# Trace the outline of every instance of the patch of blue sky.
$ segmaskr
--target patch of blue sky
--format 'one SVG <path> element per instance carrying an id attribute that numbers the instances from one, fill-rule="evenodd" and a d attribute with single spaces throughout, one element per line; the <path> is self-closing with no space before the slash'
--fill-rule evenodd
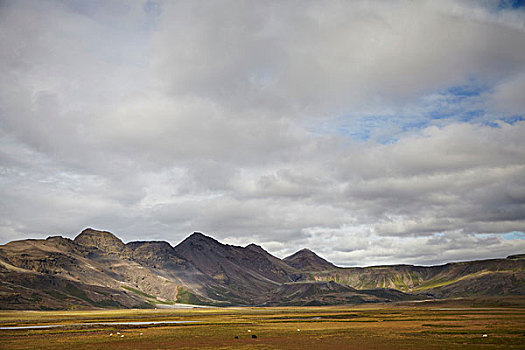
<path id="1" fill-rule="evenodd" d="M 487 120 L 482 124 L 493 128 L 500 128 L 501 126 L 501 122 L 503 122 L 507 124 L 514 125 L 515 123 L 525 121 L 525 116 L 523 115 L 511 115 L 507 116 L 501 116 L 495 120 Z"/>
<path id="2" fill-rule="evenodd" d="M 494 128 L 499 128 L 500 126 L 501 125 L 497 122 L 493 121 L 485 121 L 487 122 L 483 123 L 486 127 L 487 126 Z"/>
<path id="3" fill-rule="evenodd" d="M 431 124 L 429 120 L 425 119 L 421 120 L 418 120 L 411 122 L 410 121 L 406 123 L 401 126 L 401 130 L 405 132 L 408 131 L 413 130 L 417 130 L 426 128 Z"/>
<path id="4" fill-rule="evenodd" d="M 525 240 L 525 233 L 520 231 L 513 231 L 502 235 L 505 240 L 514 240 L 518 239 L 521 240 Z"/>
<path id="5" fill-rule="evenodd" d="M 488 84 L 470 77 L 464 84 L 451 86 L 420 97 L 413 103 L 402 107 L 395 111 L 389 110 L 385 113 L 374 113 L 362 114 L 350 113 L 330 119 L 324 119 L 321 126 L 313 122 L 308 129 L 315 135 L 337 134 L 358 141 L 366 142 L 371 141 L 385 144 L 394 143 L 404 135 L 418 133 L 430 126 L 444 127 L 454 123 L 467 123 L 499 127 L 501 121 L 510 124 L 525 120 L 524 115 L 512 115 L 506 116 L 489 112 L 485 110 L 487 99 L 493 88 Z"/>
<path id="6" fill-rule="evenodd" d="M 344 116 L 339 118 L 335 121 L 338 125 L 336 129 L 338 133 L 352 138 L 356 140 L 365 141 L 369 140 L 371 136 L 373 130 L 378 128 L 389 120 L 384 116 L 380 116 L 352 117 Z"/>
<path id="7" fill-rule="evenodd" d="M 451 95 L 455 96 L 459 98 L 466 98 L 474 96 L 479 96 L 484 93 L 490 91 L 490 87 L 487 85 L 479 82 L 475 79 L 470 79 L 468 84 L 453 86 L 446 89 L 442 91 L 442 94 L 447 95 Z"/>
<path id="8" fill-rule="evenodd" d="M 523 0 L 500 0 L 496 8 L 498 10 L 516 10 L 525 8 L 525 1 Z"/>
<path id="9" fill-rule="evenodd" d="M 497 236 L 501 237 L 505 240 L 525 240 L 525 233 L 521 231 L 510 231 L 512 232 L 502 233 L 483 233 L 473 234 L 477 237 L 482 238 L 497 237 Z"/>
<path id="10" fill-rule="evenodd" d="M 346 137 L 349 137 L 357 141 L 367 141 L 372 140 L 376 142 L 384 144 L 393 143 L 397 141 L 398 135 L 404 131 L 402 127 L 408 125 L 403 122 L 399 122 L 399 118 L 391 115 L 369 115 L 367 116 L 346 116 L 340 117 L 333 121 L 334 126 L 337 133 Z M 420 121 L 412 121 L 412 125 L 419 125 Z M 408 120 L 411 118 L 405 118 Z"/>
<path id="11" fill-rule="evenodd" d="M 476 110 L 466 111 L 458 116 L 456 120 L 463 122 L 470 122 L 479 119 L 484 116 L 486 114 L 485 110 L 479 109 L 480 110 Z"/>
<path id="12" fill-rule="evenodd" d="M 467 84 L 454 86 L 438 91 L 432 98 L 424 97 L 420 103 L 424 104 L 432 119 L 454 118 L 470 120 L 474 117 L 484 115 L 482 105 L 483 99 L 483 95 L 491 91 L 490 87 L 471 78 Z"/>
<path id="13" fill-rule="evenodd" d="M 370 139 L 371 133 L 371 129 L 369 128 L 361 128 L 354 130 L 345 126 L 346 127 L 338 127 L 337 130 L 340 134 L 350 137 L 353 139 L 361 141 L 366 141 Z"/>
<path id="14" fill-rule="evenodd" d="M 485 96 L 491 92 L 491 87 L 488 85 L 475 79 L 471 79 L 465 84 L 452 86 L 448 88 L 440 90 L 434 94 L 422 97 L 420 103 L 426 116 L 430 119 L 430 123 L 441 126 L 456 122 L 469 123 L 477 123 L 481 124 L 495 120 L 495 116 L 489 115 L 485 109 Z"/>
<path id="15" fill-rule="evenodd" d="M 513 125 L 514 124 L 518 122 L 525 121 L 525 115 L 511 115 L 509 116 L 505 116 L 500 118 L 500 120 L 504 121 L 505 123 Z"/>

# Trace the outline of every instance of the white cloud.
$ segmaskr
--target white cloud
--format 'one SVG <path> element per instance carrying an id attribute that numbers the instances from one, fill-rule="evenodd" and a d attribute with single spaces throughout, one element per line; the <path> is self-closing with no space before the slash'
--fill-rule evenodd
<path id="1" fill-rule="evenodd" d="M 495 10 L 493 4 L 466 1 L 290 2 L 162 2 L 4 1 L 0 6 L 0 74 L 0 198 L 0 241 L 59 233 L 72 235 L 88 225 L 113 231 L 126 240 L 150 238 L 177 242 L 193 230 L 205 231 L 229 242 L 262 244 L 281 256 L 308 245 L 339 264 L 399 262 L 431 263 L 453 259 L 499 256 L 522 249 L 522 241 L 475 235 L 525 230 L 525 153 L 522 90 L 525 61 L 524 11 Z M 467 86 L 465 97 L 451 88 Z"/>
<path id="2" fill-rule="evenodd" d="M 525 91 L 525 72 L 512 77 L 507 80 L 502 82 L 495 87 L 495 90 L 489 101 L 496 109 L 515 114 L 522 115 L 525 110 L 525 103 L 522 92 Z"/>
<path id="3" fill-rule="evenodd" d="M 311 2 L 278 4 L 264 3 L 204 4 L 196 2 L 170 3 L 165 10 L 165 19 L 157 36 L 158 54 L 156 68 L 160 79 L 176 94 L 194 94 L 220 100 L 234 108 L 259 108 L 298 113 L 299 117 L 309 113 L 321 116 L 333 113 L 344 113 L 373 105 L 380 101 L 381 106 L 409 101 L 414 95 L 461 83 L 472 76 L 490 80 L 500 79 L 502 72 L 507 76 L 521 69 L 525 52 L 524 28 L 508 25 L 507 13 L 493 14 L 478 7 L 472 16 L 471 8 L 451 2 L 440 2 L 439 6 L 432 2 L 372 2 L 356 1 L 351 4 L 340 2 Z M 514 15 L 512 23 L 524 19 Z"/>

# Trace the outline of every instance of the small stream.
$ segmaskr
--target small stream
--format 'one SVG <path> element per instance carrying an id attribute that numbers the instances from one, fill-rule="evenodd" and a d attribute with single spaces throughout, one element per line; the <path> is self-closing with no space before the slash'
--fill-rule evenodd
<path id="1" fill-rule="evenodd" d="M 0 327 L 0 330 L 11 330 L 34 329 L 39 329 L 54 328 L 76 326 L 84 326 L 101 325 L 105 326 L 109 325 L 113 326 L 128 325 L 147 325 L 170 324 L 175 324 L 196 323 L 201 321 L 191 321 L 142 321 L 120 322 L 93 322 L 85 323 L 63 324 L 37 325 L 25 326 L 16 326 Z"/>

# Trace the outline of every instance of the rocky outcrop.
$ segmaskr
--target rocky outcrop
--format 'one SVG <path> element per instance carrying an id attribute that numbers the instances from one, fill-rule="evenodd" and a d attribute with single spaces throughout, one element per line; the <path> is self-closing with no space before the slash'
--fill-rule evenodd
<path id="1" fill-rule="evenodd" d="M 106 231 L 101 231 L 88 228 L 80 233 L 76 238 L 75 236 L 74 242 L 80 245 L 88 247 L 93 247 L 110 254 L 113 253 L 119 254 L 123 249 L 125 245 L 122 241 L 111 233 Z"/>

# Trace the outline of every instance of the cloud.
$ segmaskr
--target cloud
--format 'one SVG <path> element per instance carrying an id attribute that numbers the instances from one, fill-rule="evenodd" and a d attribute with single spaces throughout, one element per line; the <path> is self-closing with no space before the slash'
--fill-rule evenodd
<path id="1" fill-rule="evenodd" d="M 175 244 L 195 229 L 234 244 L 259 243 L 281 257 L 307 245 L 338 264 L 425 263 L 517 253 L 523 246 L 523 239 L 506 240 L 499 234 L 525 230 L 525 179 L 524 108 L 521 97 L 525 63 L 524 10 L 468 1 L 301 2 L 163 2 L 5 1 L 0 4 L 0 74 L 0 198 L 0 241 L 60 233 L 71 237 L 87 225 L 113 231 L 127 241 L 137 239 L 165 239 Z"/>
<path id="2" fill-rule="evenodd" d="M 472 15 L 472 8 L 452 2 L 442 2 L 438 5 L 428 2 L 356 2 L 350 5 L 341 2 L 286 4 L 259 3 L 255 5 L 223 3 L 202 6 L 199 2 L 170 3 L 165 10 L 167 21 L 160 23 L 162 29 L 155 38 L 159 49 L 155 67 L 163 81 L 174 94 L 193 94 L 219 100 L 236 108 L 259 108 L 294 111 L 300 116 L 309 113 L 321 116 L 326 114 L 373 107 L 379 100 L 382 107 L 408 101 L 415 95 L 460 83 L 473 76 L 489 80 L 500 79 L 502 73 L 508 76 L 520 70 L 524 54 L 523 23 L 517 25 L 522 18 L 516 14 L 511 22 L 507 13 L 492 13 L 477 7 Z M 190 14 L 185 19 L 176 14 Z M 236 8 L 235 12 L 229 11 L 232 6 Z"/>
<path id="3" fill-rule="evenodd" d="M 514 114 L 523 115 L 523 111 L 525 110 L 525 103 L 520 93 L 525 87 L 525 74 L 522 73 L 498 84 L 495 88 L 495 90 L 491 97 L 490 102 L 498 109 L 506 112 L 510 114 Z"/>

